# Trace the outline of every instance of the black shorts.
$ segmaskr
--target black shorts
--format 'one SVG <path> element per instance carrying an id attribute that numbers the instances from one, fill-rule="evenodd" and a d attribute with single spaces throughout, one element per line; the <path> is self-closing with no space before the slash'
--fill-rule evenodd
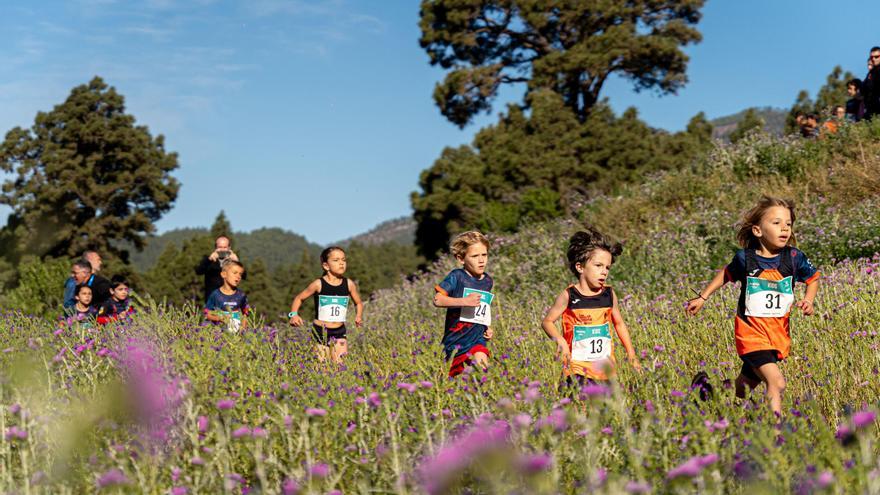
<path id="1" fill-rule="evenodd" d="M 766 364 L 779 362 L 778 352 L 774 350 L 759 350 L 741 355 L 740 358 L 743 362 L 740 374 L 753 381 L 761 381 L 761 379 L 754 370 Z"/>
<path id="2" fill-rule="evenodd" d="M 346 338 L 347 329 L 344 324 L 340 327 L 331 329 L 313 323 L 313 329 L 312 334 L 318 344 L 328 346 L 331 339 L 337 340 Z"/>

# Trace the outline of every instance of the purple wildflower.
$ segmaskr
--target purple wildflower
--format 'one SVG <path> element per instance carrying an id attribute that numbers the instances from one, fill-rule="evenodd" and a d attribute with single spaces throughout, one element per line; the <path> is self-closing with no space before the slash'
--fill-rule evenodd
<path id="1" fill-rule="evenodd" d="M 326 416 L 327 412 L 325 409 L 319 408 L 308 408 L 304 411 L 306 415 L 312 417 L 321 417 Z"/>
<path id="2" fill-rule="evenodd" d="M 216 407 L 220 410 L 227 410 L 231 409 L 235 407 L 235 401 L 230 399 L 222 399 L 216 402 Z"/>
<path id="3" fill-rule="evenodd" d="M 676 467 L 670 470 L 667 474 L 667 478 L 671 480 L 677 478 L 684 476 L 689 477 L 694 477 L 699 475 L 703 468 L 718 461 L 718 454 L 709 454 L 704 456 L 695 456 Z"/>
<path id="4" fill-rule="evenodd" d="M 237 439 L 246 436 L 250 436 L 252 432 L 250 428 L 246 426 L 241 426 L 232 432 L 232 437 Z"/>
<path id="5" fill-rule="evenodd" d="M 545 471 L 551 467 L 553 463 L 553 457 L 549 454 L 544 454 L 528 455 L 520 458 L 518 464 L 521 472 L 531 475 Z"/>
<path id="6" fill-rule="evenodd" d="M 7 441 L 24 440 L 28 438 L 28 432 L 15 426 L 11 426 L 13 427 L 8 428 L 4 436 Z"/>
<path id="7" fill-rule="evenodd" d="M 871 425 L 875 422 L 876 418 L 876 414 L 872 411 L 868 410 L 865 410 L 854 413 L 852 417 L 852 421 L 853 425 L 857 430 L 865 428 Z"/>
<path id="8" fill-rule="evenodd" d="M 207 431 L 210 423 L 209 419 L 205 416 L 199 416 L 197 420 L 197 427 L 199 432 L 202 433 L 208 432 Z"/>
<path id="9" fill-rule="evenodd" d="M 506 450 L 509 444 L 509 425 L 503 421 L 497 421 L 493 424 L 485 427 L 471 429 L 458 436 L 441 448 L 435 456 L 426 460 L 419 468 L 420 477 L 423 481 L 423 486 L 428 493 L 433 495 L 445 492 L 474 460 L 482 458 L 491 453 L 501 450 Z"/>
<path id="10" fill-rule="evenodd" d="M 288 478 L 283 481 L 281 487 L 281 491 L 282 495 L 298 495 L 300 491 L 300 487 L 295 480 Z"/>
<path id="11" fill-rule="evenodd" d="M 325 478 L 329 475 L 330 469 L 328 465 L 323 463 L 317 463 L 310 466 L 309 472 L 312 477 L 319 478 Z"/>
<path id="12" fill-rule="evenodd" d="M 117 468 L 113 468 L 99 476 L 96 483 L 98 488 L 100 489 L 111 486 L 130 484 L 129 480 L 121 470 Z"/>

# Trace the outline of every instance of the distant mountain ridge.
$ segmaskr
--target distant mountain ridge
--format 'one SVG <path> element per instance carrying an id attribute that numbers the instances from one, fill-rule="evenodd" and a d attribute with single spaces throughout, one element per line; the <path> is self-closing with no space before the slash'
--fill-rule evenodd
<path id="1" fill-rule="evenodd" d="M 770 134 L 780 136 L 784 134 L 785 124 L 788 113 L 788 110 L 779 108 L 769 107 L 753 108 L 758 116 L 764 120 L 765 124 L 764 130 Z M 723 140 L 728 140 L 730 135 L 736 128 L 738 124 L 743 118 L 748 109 L 744 109 L 738 113 L 717 118 L 710 121 L 713 126 L 713 138 Z"/>
<path id="2" fill-rule="evenodd" d="M 276 227 L 265 227 L 248 232 L 232 232 L 233 249 L 241 254 L 244 258 L 262 258 L 268 270 L 275 271 L 282 267 L 298 263 L 304 250 L 308 250 L 312 255 L 318 256 L 323 246 L 311 242 L 301 235 Z M 149 238 L 143 251 L 138 252 L 130 246 L 124 246 L 129 250 L 131 263 L 138 271 L 145 272 L 154 266 L 169 244 L 174 243 L 178 249 L 186 242 L 200 236 L 210 235 L 210 228 L 182 228 L 168 231 L 154 237 Z M 390 242 L 401 245 L 412 245 L 414 241 L 416 223 L 411 217 L 401 217 L 383 222 L 368 231 L 335 243 L 344 246 L 356 242 L 366 245 L 374 245 Z"/>
<path id="3" fill-rule="evenodd" d="M 375 245 L 390 242 L 402 245 L 412 245 L 415 240 L 416 221 L 411 217 L 399 217 L 379 224 L 375 227 L 364 233 L 340 241 L 337 243 L 344 246 L 354 242 L 367 245 Z"/>

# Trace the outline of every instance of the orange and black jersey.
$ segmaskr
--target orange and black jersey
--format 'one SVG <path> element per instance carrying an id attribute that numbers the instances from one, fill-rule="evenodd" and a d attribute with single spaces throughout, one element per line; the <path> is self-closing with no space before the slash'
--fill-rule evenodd
<path id="1" fill-rule="evenodd" d="M 598 294 L 591 296 L 586 296 L 580 293 L 574 285 L 568 287 L 568 304 L 562 315 L 562 321 L 563 337 L 572 352 L 575 326 L 584 325 L 590 326 L 608 324 L 609 331 L 613 325 L 612 319 L 613 301 L 614 295 L 611 287 L 606 287 Z M 614 359 L 613 350 L 613 340 L 608 340 L 608 358 L 600 361 L 580 361 L 573 359 L 570 364 L 570 369 L 565 370 L 565 374 L 583 375 L 588 378 L 598 380 L 607 380 L 609 372 L 613 370 Z"/>
<path id="2" fill-rule="evenodd" d="M 770 258 L 759 256 L 754 249 L 739 250 L 731 262 L 725 268 L 725 282 L 739 281 L 741 285 L 735 322 L 736 347 L 739 355 L 764 350 L 775 350 L 781 360 L 787 357 L 790 351 L 791 342 L 789 330 L 789 321 L 790 313 L 786 312 L 783 316 L 748 316 L 746 308 L 747 285 L 750 278 L 777 283 L 791 277 L 792 286 L 797 282 L 809 284 L 821 277 L 818 271 L 803 253 L 794 247 L 786 247 L 776 256 Z"/>

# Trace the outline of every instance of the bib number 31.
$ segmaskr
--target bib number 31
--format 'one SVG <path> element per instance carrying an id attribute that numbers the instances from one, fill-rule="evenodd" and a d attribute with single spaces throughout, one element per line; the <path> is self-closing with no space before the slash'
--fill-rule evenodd
<path id="1" fill-rule="evenodd" d="M 465 288 L 463 291 L 463 298 L 473 293 L 480 294 L 481 299 L 479 307 L 462 307 L 461 312 L 460 321 L 490 326 L 492 321 L 491 310 L 491 303 L 495 296 L 492 293 L 475 289 Z"/>
<path id="2" fill-rule="evenodd" d="M 347 309 L 349 298 L 346 296 L 331 296 L 319 295 L 319 301 L 318 320 L 325 322 L 334 322 L 345 323 L 347 315 Z"/>
<path id="3" fill-rule="evenodd" d="M 783 317 L 788 314 L 794 301 L 793 284 L 792 276 L 778 281 L 767 280 L 754 277 L 747 277 L 745 315 L 753 317 Z"/>
<path id="4" fill-rule="evenodd" d="M 610 331 L 610 325 L 607 323 L 600 325 L 575 325 L 573 330 L 572 351 L 572 361 L 583 361 L 587 362 L 603 360 L 610 357 L 612 349 L 612 345 Z"/>

